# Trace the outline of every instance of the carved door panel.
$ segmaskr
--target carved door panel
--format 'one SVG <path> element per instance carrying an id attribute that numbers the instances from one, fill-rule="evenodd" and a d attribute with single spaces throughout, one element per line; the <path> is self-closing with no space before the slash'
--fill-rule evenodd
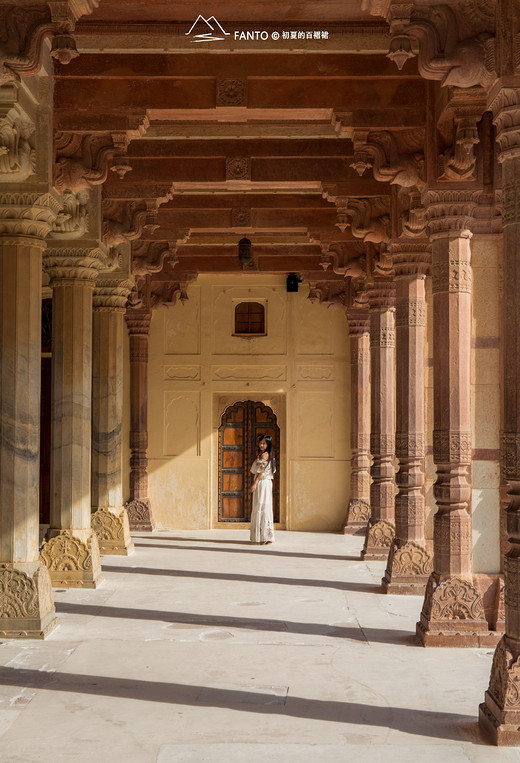
<path id="1" fill-rule="evenodd" d="M 249 471 L 257 452 L 257 441 L 260 434 L 272 436 L 275 455 L 279 458 L 280 432 L 275 415 L 271 409 L 259 402 L 243 401 L 235 404 L 227 409 L 223 415 L 219 429 L 219 522 L 250 522 L 252 498 L 249 490 L 254 477 Z M 273 482 L 273 499 L 274 521 L 279 522 L 279 482 L 277 473 Z"/>

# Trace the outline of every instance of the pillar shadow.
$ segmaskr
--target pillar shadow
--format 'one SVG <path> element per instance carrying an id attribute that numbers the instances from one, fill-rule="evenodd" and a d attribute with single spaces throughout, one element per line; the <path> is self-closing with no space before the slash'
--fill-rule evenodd
<path id="1" fill-rule="evenodd" d="M 419 646 L 413 633 L 401 630 L 370 628 L 353 625 L 342 625 L 338 626 L 323 624 L 298 622 L 260 618 L 249 618 L 219 615 L 211 615 L 168 611 L 70 603 L 56 601 L 55 605 L 57 614 L 88 615 L 92 616 L 163 622 L 171 623 L 171 628 L 188 624 L 201 627 L 242 629 L 256 631 L 264 631 L 303 635 L 322 636 L 368 643 L 372 642 L 402 645 Z"/>
<path id="2" fill-rule="evenodd" d="M 206 572 L 191 570 L 177 570 L 141 567 L 128 567 L 104 564 L 102 569 L 106 573 L 110 572 L 186 578 L 233 581 L 269 584 L 273 583 L 281 585 L 329 588 L 345 591 L 371 593 L 382 591 L 380 584 L 376 583 L 372 584 L 338 581 L 316 580 L 300 578 L 286 578 L 270 576 L 258 576 L 236 573 Z"/>
<path id="3" fill-rule="evenodd" d="M 293 558 L 308 558 L 324 560 L 351 561 L 360 561 L 359 555 L 355 556 L 331 555 L 325 555 L 319 554 L 276 551 L 263 547 L 253 546 L 241 549 L 198 546 L 173 545 L 169 543 L 152 543 L 140 542 L 134 539 L 134 544 L 136 547 L 149 548 L 159 548 L 190 551 L 205 551 L 220 552 L 229 554 L 234 553 L 253 553 L 270 556 Z M 243 545 L 248 546 L 245 542 Z M 215 541 L 210 542 L 215 543 Z"/>
<path id="4" fill-rule="evenodd" d="M 216 707 L 264 715 L 275 715 L 321 721 L 393 729 L 410 735 L 477 744 L 484 744 L 479 738 L 475 717 L 451 712 L 439 712 L 414 708 L 393 707 L 355 702 L 314 699 L 288 695 L 284 704 L 275 704 L 273 694 L 247 690 L 209 687 L 169 682 L 159 682 L 95 675 L 83 675 L 61 672 L 48 673 L 44 671 L 3 667 L 0 671 L 0 682 L 4 685 L 104 697 L 196 707 Z"/>

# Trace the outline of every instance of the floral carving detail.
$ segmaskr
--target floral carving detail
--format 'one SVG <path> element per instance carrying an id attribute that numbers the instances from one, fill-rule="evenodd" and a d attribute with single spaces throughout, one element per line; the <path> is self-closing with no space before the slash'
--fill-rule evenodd
<path id="1" fill-rule="evenodd" d="M 148 499 L 136 499 L 129 501 L 126 505 L 130 526 L 132 530 L 154 530 L 154 523 L 151 511 L 150 503 Z"/>
<path id="2" fill-rule="evenodd" d="M 247 89 L 246 84 L 243 80 L 235 79 L 226 79 L 218 82 L 217 85 L 217 106 L 237 106 L 244 105 L 246 101 L 246 97 Z"/>
<path id="3" fill-rule="evenodd" d="M 251 159 L 247 157 L 241 157 L 237 158 L 226 158 L 226 180 L 232 180 L 251 179 Z"/>
<path id="4" fill-rule="evenodd" d="M 432 571 L 432 558 L 424 548 L 413 541 L 409 541 L 399 548 L 393 548 L 392 563 L 389 567 L 392 572 L 392 576 L 429 576 Z"/>
<path id="5" fill-rule="evenodd" d="M 503 638 L 498 644 L 495 651 L 491 672 L 489 688 L 489 692 L 500 708 L 511 710 L 520 710 L 520 658 L 514 659 Z"/>
<path id="6" fill-rule="evenodd" d="M 39 613 L 38 585 L 37 574 L 31 578 L 25 573 L 14 569 L 8 565 L 0 565 L 0 618 L 20 619 L 37 617 Z"/>
<path id="7" fill-rule="evenodd" d="M 395 536 L 395 526 L 385 520 L 381 520 L 368 527 L 365 545 L 366 548 L 376 547 L 377 548 L 390 548 Z"/>
<path id="8" fill-rule="evenodd" d="M 347 514 L 347 524 L 351 522 L 368 522 L 370 515 L 370 506 L 368 502 L 360 499 L 350 499 Z"/>
<path id="9" fill-rule="evenodd" d="M 251 227 L 251 208 L 234 208 L 231 215 L 232 219 L 231 221 L 232 227 Z"/>
<path id="10" fill-rule="evenodd" d="M 467 580 L 455 577 L 450 578 L 444 581 L 440 581 L 432 574 L 428 582 L 423 613 L 427 614 L 427 603 L 429 607 L 429 616 L 431 620 L 467 620 L 485 622 L 485 614 L 481 595 L 472 583 Z"/>
<path id="11" fill-rule="evenodd" d="M 86 544 L 72 535 L 72 531 L 68 530 L 63 530 L 56 536 L 43 544 L 41 551 L 41 560 L 50 571 L 70 572 L 75 571 L 89 571 L 93 569 L 93 565 L 95 561 L 93 558 L 95 552 L 91 541 Z M 97 549 L 97 542 L 94 547 Z"/>
<path id="12" fill-rule="evenodd" d="M 117 515 L 104 508 L 100 508 L 92 515 L 91 520 L 92 529 L 96 534 L 99 542 L 108 541 L 122 540 L 124 532 L 124 518 L 126 515 L 126 510 Z"/>

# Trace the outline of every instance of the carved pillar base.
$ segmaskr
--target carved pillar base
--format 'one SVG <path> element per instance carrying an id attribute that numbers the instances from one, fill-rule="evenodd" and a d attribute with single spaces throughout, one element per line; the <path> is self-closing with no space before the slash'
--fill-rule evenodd
<path id="1" fill-rule="evenodd" d="M 386 561 L 395 535 L 395 528 L 393 524 L 385 520 L 381 520 L 367 526 L 364 545 L 361 554 L 361 559 L 367 561 Z"/>
<path id="2" fill-rule="evenodd" d="M 135 499 L 130 501 L 126 504 L 126 508 L 128 515 L 130 531 L 151 532 L 155 530 L 155 523 L 151 511 L 149 499 Z"/>
<path id="3" fill-rule="evenodd" d="M 98 541 L 96 535 L 92 532 L 85 542 L 73 535 L 72 530 L 50 530 L 41 550 L 41 560 L 49 571 L 51 582 L 54 587 L 89 588 L 96 588 L 103 580 L 100 561 L 100 554 Z"/>
<path id="4" fill-rule="evenodd" d="M 352 498 L 349 502 L 346 516 L 342 530 L 343 534 L 360 535 L 365 535 L 370 515 L 370 506 L 368 502 L 357 498 Z"/>
<path id="5" fill-rule="evenodd" d="M 401 544 L 398 539 L 394 539 L 390 549 L 386 571 L 382 581 L 383 592 L 388 593 L 418 595 L 423 595 L 430 575 L 433 568 L 433 562 L 431 557 L 425 549 L 418 543 L 411 541 Z"/>
<path id="6" fill-rule="evenodd" d="M 0 639 L 17 638 L 44 639 L 58 624 L 53 601 L 51 583 L 48 571 L 40 562 L 29 564 L 0 564 Z"/>
<path id="7" fill-rule="evenodd" d="M 102 507 L 91 515 L 92 528 L 97 538 L 101 555 L 130 555 L 134 550 L 134 545 L 130 535 L 130 530 L 128 516 L 126 509 L 119 507 Z"/>
<path id="8" fill-rule="evenodd" d="M 479 591 L 471 579 L 454 576 L 441 580 L 438 574 L 432 573 L 427 583 L 423 608 L 416 630 L 417 637 L 424 646 L 448 647 L 474 647 L 491 646 L 497 643 L 498 635 L 490 630 L 485 615 L 483 600 Z"/>
<path id="9" fill-rule="evenodd" d="M 507 644 L 507 640 L 504 636 L 498 644 L 495 653 L 492 666 L 489 687 L 485 694 L 485 701 L 479 706 L 479 726 L 497 746 L 520 746 L 520 658 L 515 659 Z"/>

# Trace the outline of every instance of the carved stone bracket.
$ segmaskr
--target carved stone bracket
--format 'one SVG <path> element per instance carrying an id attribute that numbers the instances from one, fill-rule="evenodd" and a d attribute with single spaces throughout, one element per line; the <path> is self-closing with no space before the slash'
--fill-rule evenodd
<path id="1" fill-rule="evenodd" d="M 51 237 L 57 239 L 64 239 L 71 240 L 83 237 L 89 230 L 89 211 L 88 207 L 89 193 L 86 189 L 78 192 L 65 191 L 63 194 L 63 207 L 53 224 Z"/>
<path id="2" fill-rule="evenodd" d="M 371 169 L 376 180 L 407 188 L 414 187 L 420 189 L 424 187 L 424 154 L 419 151 L 408 154 L 400 154 L 394 137 L 389 131 L 373 132 L 365 130 L 355 130 L 353 139 L 354 145 L 354 160 L 351 165 L 361 177 L 367 169 Z"/>
<path id="3" fill-rule="evenodd" d="M 60 587 L 96 588 L 102 580 L 99 546 L 96 535 L 92 534 L 85 543 L 74 535 L 72 530 L 61 530 L 43 543 L 41 550 L 41 561 L 48 569 L 53 586 Z"/>
<path id="4" fill-rule="evenodd" d="M 352 198 L 338 196 L 335 201 L 338 211 L 337 226 L 343 231 L 349 226 L 354 237 L 362 239 L 366 243 L 382 244 L 389 241 L 389 201 L 384 197 L 373 199 Z"/>
<path id="5" fill-rule="evenodd" d="M 130 536 L 130 529 L 128 516 L 126 508 L 116 508 L 102 507 L 92 514 L 92 528 L 98 540 L 101 555 L 107 554 L 120 555 L 128 555 L 132 553 L 135 548 Z"/>
<path id="6" fill-rule="evenodd" d="M 466 88 L 462 91 L 456 87 L 450 94 L 449 104 L 445 110 L 444 116 L 452 117 L 455 125 L 453 144 L 440 158 L 440 180 L 457 181 L 471 181 L 476 179 L 476 159 L 475 146 L 479 143 L 478 124 L 486 108 L 486 93 L 481 87 L 475 88 Z"/>
<path id="7" fill-rule="evenodd" d="M 177 247 L 175 242 L 156 242 L 141 239 L 133 242 L 132 247 L 132 273 L 136 275 L 144 275 L 148 273 L 152 273 L 161 272 L 166 262 L 172 270 L 178 262 L 178 257 L 176 251 Z"/>
<path id="8" fill-rule="evenodd" d="M 370 502 L 355 498 L 349 501 L 347 512 L 342 530 L 344 534 L 357 535 L 365 535 L 368 522 L 370 518 Z"/>

